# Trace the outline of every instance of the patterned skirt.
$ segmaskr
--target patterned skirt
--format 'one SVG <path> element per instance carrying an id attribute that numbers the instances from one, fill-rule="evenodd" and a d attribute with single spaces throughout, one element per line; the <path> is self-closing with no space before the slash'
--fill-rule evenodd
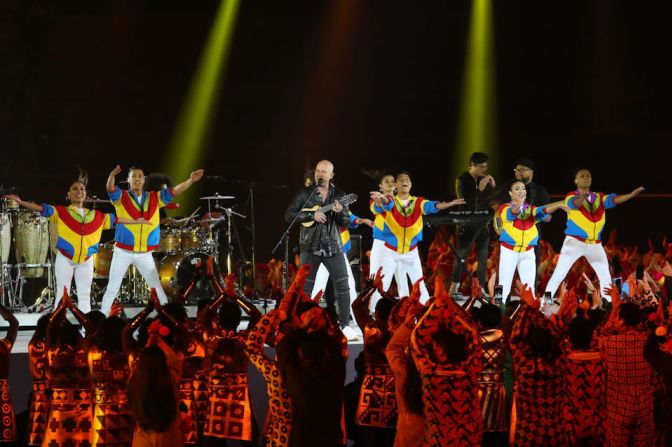
<path id="1" fill-rule="evenodd" d="M 33 446 L 41 446 L 47 429 L 47 424 L 49 413 L 50 402 L 49 389 L 49 385 L 48 381 L 34 381 L 32 385 L 32 398 L 29 412 L 28 445 Z"/>
<path id="2" fill-rule="evenodd" d="M 209 402 L 203 435 L 219 438 L 251 441 L 253 437 L 252 418 L 252 410 L 249 393 L 247 374 L 230 374 L 211 377 L 211 382 L 208 388 Z"/>
<path id="3" fill-rule="evenodd" d="M 198 436 L 198 417 L 197 406 L 194 393 L 193 380 L 191 378 L 181 380 L 179 387 L 179 414 L 184 443 L 186 445 L 198 445 L 199 441 Z"/>
<path id="4" fill-rule="evenodd" d="M 396 399 L 394 379 L 391 369 L 389 365 L 377 364 L 366 366 L 355 420 L 358 425 L 385 428 L 395 428 L 396 426 L 398 413 L 396 403 Z"/>
<path id="5" fill-rule="evenodd" d="M 53 388 L 47 428 L 44 439 L 43 444 L 52 447 L 87 447 L 91 446 L 92 428 L 92 414 L 91 393 L 89 389 L 75 389 Z"/>
<path id="6" fill-rule="evenodd" d="M 487 432 L 504 432 L 509 430 L 509 422 L 506 397 L 506 392 L 502 378 L 502 373 L 498 372 L 492 373 L 482 372 L 478 383 L 480 399 L 484 425 L 483 430 Z"/>
<path id="7" fill-rule="evenodd" d="M 133 434 L 133 419 L 128 404 L 126 389 L 108 390 L 103 387 L 98 387 L 94 392 L 94 399 L 92 445 L 99 447 L 127 447 L 131 445 Z"/>
<path id="8" fill-rule="evenodd" d="M 7 379 L 0 379 L 0 420 L 1 424 L 0 433 L 0 442 L 14 442 L 16 439 L 16 422 Z"/>

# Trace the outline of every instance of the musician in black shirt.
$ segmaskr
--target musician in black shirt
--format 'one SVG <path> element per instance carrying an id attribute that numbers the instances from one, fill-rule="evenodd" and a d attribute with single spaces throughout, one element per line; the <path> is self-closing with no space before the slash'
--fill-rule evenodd
<path id="1" fill-rule="evenodd" d="M 457 228 L 457 241 L 456 258 L 451 279 L 451 294 L 456 294 L 459 288 L 460 280 L 464 266 L 464 262 L 475 244 L 478 263 L 477 276 L 482 287 L 487 290 L 486 272 L 489 246 L 489 227 L 487 223 L 471 223 L 459 224 Z M 456 181 L 456 193 L 458 198 L 463 198 L 466 203 L 462 209 L 472 211 L 481 211 L 490 209 L 486 199 L 490 189 L 496 186 L 494 178 L 486 174 L 488 167 L 488 155 L 483 153 L 473 152 L 469 160 L 469 170 L 458 177 Z"/>

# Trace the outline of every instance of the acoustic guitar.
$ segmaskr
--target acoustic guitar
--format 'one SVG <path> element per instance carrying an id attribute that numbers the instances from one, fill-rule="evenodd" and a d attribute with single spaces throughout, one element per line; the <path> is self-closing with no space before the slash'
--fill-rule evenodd
<path id="1" fill-rule="evenodd" d="M 318 212 L 326 213 L 332 210 L 334 203 L 333 203 L 320 207 L 319 205 L 309 208 L 304 208 L 300 211 L 305 212 Z M 357 194 L 351 193 L 341 197 L 338 201 L 341 205 L 345 207 L 351 204 L 356 202 L 358 198 Z M 305 227 L 310 227 L 315 224 L 315 220 L 310 220 L 312 221 L 301 223 Z"/>

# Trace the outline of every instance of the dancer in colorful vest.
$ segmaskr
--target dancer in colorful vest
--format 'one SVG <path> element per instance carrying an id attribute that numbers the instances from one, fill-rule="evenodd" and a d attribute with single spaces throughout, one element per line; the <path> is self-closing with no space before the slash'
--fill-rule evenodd
<path id="1" fill-rule="evenodd" d="M 167 303 L 167 296 L 163 290 L 155 263 L 151 253 L 159 244 L 160 233 L 159 220 L 159 209 L 166 206 L 175 197 L 187 189 L 202 178 L 204 171 L 200 169 L 192 172 L 190 178 L 172 188 L 159 191 L 144 191 L 145 176 L 143 170 L 137 167 L 130 167 L 128 176 L 129 190 L 121 190 L 115 183 L 115 177 L 122 171 L 118 164 L 109 174 L 106 185 L 109 197 L 115 207 L 118 218 L 135 219 L 144 219 L 150 223 L 130 226 L 120 223 L 116 229 L 116 241 L 111 264 L 108 285 L 102 300 L 101 309 L 104 314 L 108 313 L 119 290 L 126 271 L 130 265 L 134 265 L 145 279 L 149 287 L 155 289 L 161 303 Z"/>
<path id="2" fill-rule="evenodd" d="M 386 196 L 379 192 L 371 192 L 370 196 L 374 203 L 374 214 L 385 214 L 385 221 L 380 237 L 384 242 L 386 250 L 382 253 L 380 264 L 382 268 L 383 277 L 382 288 L 386 291 L 399 264 L 403 265 L 410 279 L 414 283 L 423 277 L 422 263 L 416 247 L 423 237 L 423 215 L 430 214 L 464 203 L 464 199 L 456 199 L 450 202 L 431 201 L 424 198 L 410 195 L 412 184 L 410 176 L 407 172 L 402 172 L 396 176 L 397 196 Z M 421 303 L 425 303 L 429 297 L 425 284 L 421 281 L 420 285 L 421 297 Z"/>
<path id="3" fill-rule="evenodd" d="M 605 288 L 611 285 L 611 277 L 608 260 L 601 242 L 601 238 L 606 220 L 606 211 L 639 195 L 645 189 L 640 186 L 628 194 L 618 195 L 591 191 L 592 177 L 589 169 L 580 169 L 576 172 L 574 181 L 577 187 L 576 191 L 566 194 L 565 205 L 570 209 L 567 213 L 567 223 L 565 231 L 566 236 L 554 271 L 546 287 L 546 292 L 550 292 L 553 297 L 559 286 L 575 262 L 581 257 L 585 257 L 597 275 L 600 285 L 600 293 L 610 300 L 609 295 L 604 293 Z"/>

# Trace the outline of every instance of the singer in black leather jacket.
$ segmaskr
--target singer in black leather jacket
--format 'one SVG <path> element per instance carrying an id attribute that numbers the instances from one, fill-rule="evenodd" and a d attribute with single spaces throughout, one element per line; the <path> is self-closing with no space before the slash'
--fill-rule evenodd
<path id="1" fill-rule="evenodd" d="M 342 252 L 342 245 L 339 227 L 348 227 L 350 223 L 350 214 L 345 206 L 341 213 L 330 212 L 326 213 L 327 222 L 323 224 L 316 222 L 310 227 L 300 226 L 300 250 L 312 252 L 323 251 L 323 256 L 331 256 Z M 323 203 L 316 186 L 305 187 L 296 194 L 285 213 L 285 219 L 289 224 L 298 213 L 298 222 L 302 223 L 314 221 L 314 211 L 300 211 L 304 209 L 327 205 L 344 196 L 343 192 L 330 185 L 327 197 Z M 310 200 L 306 201 L 311 195 Z"/>
<path id="2" fill-rule="evenodd" d="M 291 223 L 296 216 L 300 223 L 314 222 L 310 227 L 301 226 L 300 233 L 300 265 L 309 264 L 311 268 L 304 287 L 304 292 L 311 297 L 315 281 L 315 276 L 321 263 L 325 266 L 333 283 L 334 289 L 334 297 L 337 305 L 339 326 L 343 329 L 348 326 L 350 313 L 350 299 L 346 261 L 343 251 L 340 233 L 340 227 L 347 227 L 350 222 L 350 215 L 347 206 L 337 207 L 342 209 L 337 212 L 332 210 L 319 213 L 312 211 L 302 211 L 302 209 L 317 208 L 332 204 L 344 195 L 330 183 L 334 175 L 332 163 L 327 160 L 321 160 L 315 167 L 315 181 L 320 187 L 310 186 L 299 191 L 290 204 L 285 213 L 285 219 Z M 325 195 L 323 200 L 321 192 Z"/>

